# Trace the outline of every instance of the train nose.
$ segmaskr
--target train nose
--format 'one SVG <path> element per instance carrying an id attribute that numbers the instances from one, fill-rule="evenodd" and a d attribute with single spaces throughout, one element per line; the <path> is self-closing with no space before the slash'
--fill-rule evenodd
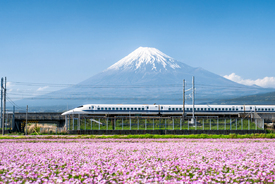
<path id="1" fill-rule="evenodd" d="M 70 111 L 67 111 L 61 114 L 62 115 L 67 115 L 72 114 L 72 110 L 68 110 Z"/>

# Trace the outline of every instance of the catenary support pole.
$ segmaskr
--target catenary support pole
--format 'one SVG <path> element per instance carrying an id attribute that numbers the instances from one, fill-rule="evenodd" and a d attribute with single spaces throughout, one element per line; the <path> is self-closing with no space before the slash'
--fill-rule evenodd
<path id="1" fill-rule="evenodd" d="M 195 83 L 194 85 L 195 82 L 194 80 L 195 80 L 193 75 L 192 80 L 192 118 L 194 123 L 195 119 L 195 86 L 194 88 Z"/>
<path id="2" fill-rule="evenodd" d="M 5 76 L 4 89 L 4 108 L 3 115 L 4 123 L 3 121 L 4 127 L 5 130 L 6 128 L 5 124 L 6 122 L 6 118 L 7 120 L 6 115 L 6 87 L 7 79 Z"/>
<path id="3" fill-rule="evenodd" d="M 3 118 L 3 78 L 1 78 L 1 121 L 2 135 L 4 135 L 4 124 L 3 121 L 4 123 Z"/>
<path id="4" fill-rule="evenodd" d="M 183 80 L 183 108 L 182 121 L 184 124 L 185 116 L 185 80 Z"/>
<path id="5" fill-rule="evenodd" d="M 12 123 L 11 128 L 12 126 L 12 132 L 13 130 L 14 132 L 13 127 L 15 127 L 15 106 L 13 106 L 13 110 Z"/>
<path id="6" fill-rule="evenodd" d="M 27 104 L 26 111 L 26 116 L 25 129 L 25 135 L 28 135 L 27 129 L 28 119 L 28 106 Z"/>

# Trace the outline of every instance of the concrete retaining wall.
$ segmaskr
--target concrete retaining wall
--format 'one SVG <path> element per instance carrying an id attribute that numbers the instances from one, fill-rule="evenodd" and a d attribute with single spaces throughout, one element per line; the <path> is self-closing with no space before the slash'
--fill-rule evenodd
<path id="1" fill-rule="evenodd" d="M 231 134 L 243 134 L 262 133 L 266 133 L 266 130 L 71 130 L 70 129 L 69 134 L 76 134 L 83 135 L 81 134 L 101 135 L 116 135 L 143 134 L 157 134 L 161 135 L 170 134 L 179 135 L 198 134 L 222 134 L 226 135 Z"/>

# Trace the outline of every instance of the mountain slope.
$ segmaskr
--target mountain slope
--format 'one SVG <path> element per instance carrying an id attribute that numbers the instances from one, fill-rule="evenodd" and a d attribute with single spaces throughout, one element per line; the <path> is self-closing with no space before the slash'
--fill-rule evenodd
<path id="1" fill-rule="evenodd" d="M 224 99 L 218 100 L 212 103 L 219 104 L 243 104 L 252 105 L 263 104 L 274 105 L 275 103 L 275 92 L 270 92 L 268 93 L 264 93 L 252 95 L 244 96 L 239 97 L 230 99 Z"/>
<path id="2" fill-rule="evenodd" d="M 186 89 L 191 88 L 192 81 L 192 76 L 195 76 L 196 94 L 196 103 L 206 103 L 220 99 L 237 97 L 237 96 L 261 93 L 270 91 L 270 89 L 266 89 L 254 86 L 251 87 L 242 85 L 229 80 L 201 68 L 194 68 L 176 60 L 169 56 L 154 48 L 144 47 L 140 47 L 105 70 L 74 86 L 45 95 L 31 101 L 33 105 L 41 104 L 45 106 L 48 105 L 74 106 L 87 103 L 140 103 L 177 104 L 182 104 L 182 93 L 183 79 L 186 79 Z M 186 103 L 191 103 L 189 91 L 187 94 Z M 56 100 L 46 100 L 53 96 Z M 30 100 L 25 99 L 27 100 L 30 105 Z M 46 99 L 44 100 L 37 100 L 39 99 Z"/>

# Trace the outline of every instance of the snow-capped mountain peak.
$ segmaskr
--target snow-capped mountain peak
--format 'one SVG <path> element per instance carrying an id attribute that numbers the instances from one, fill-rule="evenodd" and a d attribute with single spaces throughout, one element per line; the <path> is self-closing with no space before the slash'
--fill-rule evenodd
<path id="1" fill-rule="evenodd" d="M 162 69 L 167 70 L 167 68 L 173 68 L 171 69 L 181 68 L 174 59 L 155 48 L 145 47 L 140 47 L 134 51 L 108 68 L 107 70 L 134 70 L 143 69 L 145 68 L 157 71 L 161 71 Z"/>

